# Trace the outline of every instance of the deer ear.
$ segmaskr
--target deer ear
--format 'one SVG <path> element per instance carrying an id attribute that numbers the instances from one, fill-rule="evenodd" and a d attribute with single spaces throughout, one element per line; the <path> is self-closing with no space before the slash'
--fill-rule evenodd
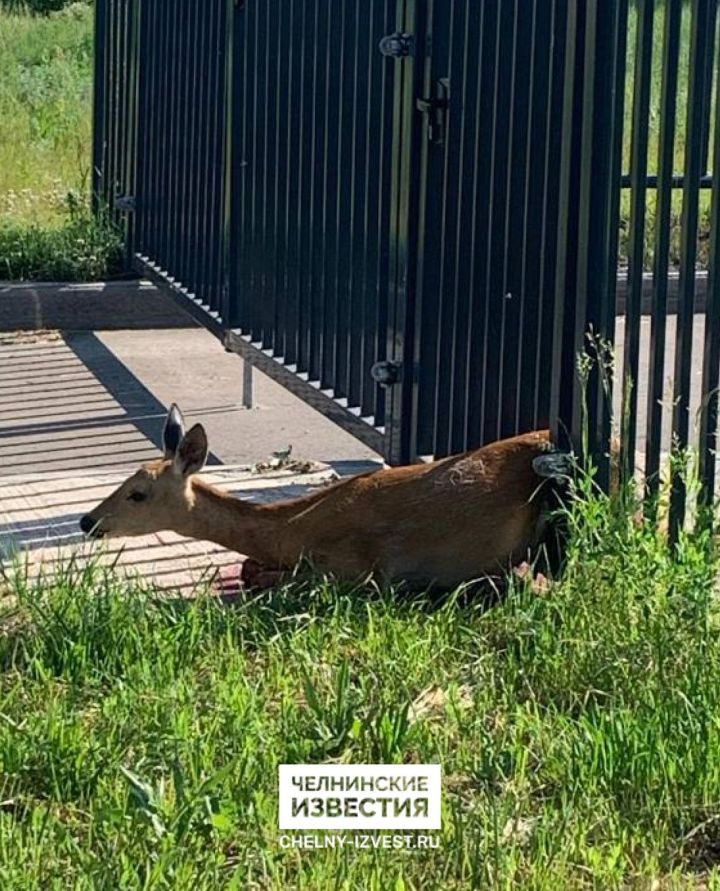
<path id="1" fill-rule="evenodd" d="M 173 458 L 175 455 L 184 435 L 185 427 L 182 413 L 177 405 L 174 402 L 171 406 L 166 419 L 163 431 L 163 445 L 165 458 Z"/>
<path id="2" fill-rule="evenodd" d="M 195 424 L 184 436 L 175 454 L 174 461 L 176 471 L 184 476 L 188 476 L 201 470 L 205 463 L 208 452 L 208 443 L 206 433 L 201 424 Z"/>

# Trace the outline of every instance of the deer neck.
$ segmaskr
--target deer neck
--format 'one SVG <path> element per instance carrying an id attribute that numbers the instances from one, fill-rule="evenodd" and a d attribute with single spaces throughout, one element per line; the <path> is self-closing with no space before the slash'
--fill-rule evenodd
<path id="1" fill-rule="evenodd" d="M 284 565 L 298 559 L 301 554 L 285 553 L 287 546 L 285 530 L 288 519 L 282 505 L 258 505 L 232 496 L 198 479 L 189 478 L 190 496 L 188 510 L 178 523 L 174 531 L 192 538 L 211 541 L 226 548 L 251 557 L 267 565 Z"/>

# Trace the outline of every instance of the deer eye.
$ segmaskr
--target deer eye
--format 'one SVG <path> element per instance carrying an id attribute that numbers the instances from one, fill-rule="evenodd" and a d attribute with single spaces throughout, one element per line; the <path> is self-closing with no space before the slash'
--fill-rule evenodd
<path id="1" fill-rule="evenodd" d="M 143 492 L 139 491 L 134 491 L 129 495 L 127 500 L 130 500 L 134 502 L 141 502 L 147 499 L 147 494 Z"/>

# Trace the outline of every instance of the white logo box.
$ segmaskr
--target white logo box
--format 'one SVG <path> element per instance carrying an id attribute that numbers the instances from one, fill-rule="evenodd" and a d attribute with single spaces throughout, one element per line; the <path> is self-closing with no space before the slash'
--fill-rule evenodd
<path id="1" fill-rule="evenodd" d="M 441 766 L 437 764 L 403 764 L 333 765 L 283 764 L 279 767 L 279 829 L 441 829 Z"/>

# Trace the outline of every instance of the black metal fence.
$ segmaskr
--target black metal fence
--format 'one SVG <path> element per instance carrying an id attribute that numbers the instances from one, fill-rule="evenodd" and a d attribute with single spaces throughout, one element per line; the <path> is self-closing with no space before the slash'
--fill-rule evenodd
<path id="1" fill-rule="evenodd" d="M 621 413 L 626 466 L 641 463 L 651 492 L 658 489 L 669 448 L 696 445 L 707 495 L 715 490 L 718 370 L 720 363 L 720 305 L 717 298 L 717 197 L 712 176 L 720 159 L 717 105 L 718 28 L 717 0 L 667 0 L 663 3 L 641 2 L 633 10 L 633 64 L 627 75 L 634 88 L 628 110 L 628 154 L 630 201 L 627 225 L 627 311 L 623 321 L 624 347 L 618 379 L 633 381 L 624 388 Z M 671 496 L 672 529 L 675 534 L 685 512 L 686 494 L 682 476 L 674 475 Z M 649 306 L 643 311 L 643 273 L 652 270 Z"/>
<path id="2" fill-rule="evenodd" d="M 175 0 L 97 0 L 95 194 L 127 219 L 129 249 L 136 268 L 161 280 L 223 341 L 396 462 L 453 452 L 512 433 L 547 425 L 579 447 L 583 429 L 605 479 L 613 405 L 597 363 L 585 381 L 576 374 L 578 353 L 587 347 L 587 331 L 619 346 L 615 415 L 624 419 L 624 462 L 632 468 L 640 451 L 650 488 L 656 488 L 670 443 L 690 443 L 694 405 L 705 405 L 698 433 L 704 479 L 713 487 L 720 332 L 716 278 L 718 229 L 712 175 L 720 147 L 717 122 L 717 0 L 347 0 Z M 672 492 L 675 523 L 683 516 L 685 493 L 679 481 Z M 701 307 L 696 270 L 699 256 L 708 267 Z M 615 319 L 618 275 L 625 318 Z M 626 374 L 635 382 L 617 402 Z M 705 349 L 692 347 L 701 324 Z"/>

